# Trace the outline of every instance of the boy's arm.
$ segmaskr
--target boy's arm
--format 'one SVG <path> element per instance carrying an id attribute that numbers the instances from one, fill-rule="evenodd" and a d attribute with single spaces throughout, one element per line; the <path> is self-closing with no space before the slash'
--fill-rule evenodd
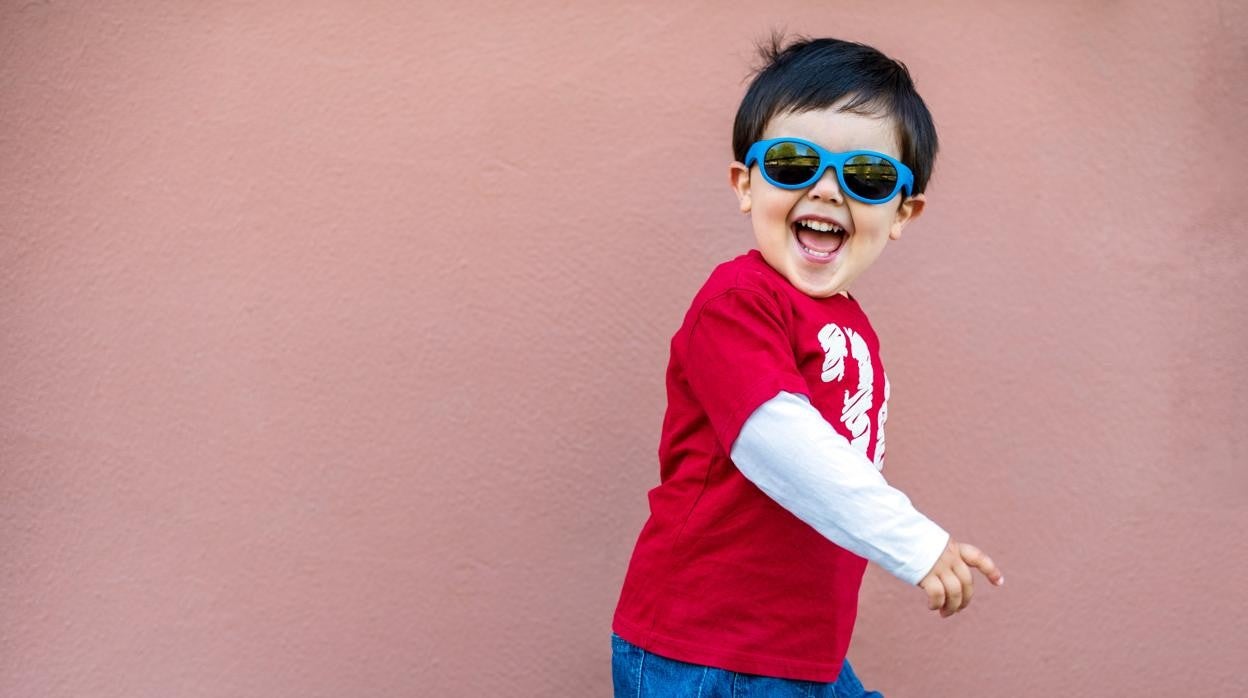
<path id="1" fill-rule="evenodd" d="M 905 494 L 889 485 L 874 465 L 842 436 L 801 396 L 783 391 L 750 414 L 732 447 L 731 456 L 740 471 L 766 494 L 833 542 L 875 563 L 905 582 L 923 587 L 936 608 L 959 610 L 970 601 L 970 580 L 962 547 L 937 525 L 915 509 Z M 945 593 L 946 581 L 960 583 Z M 936 595 L 936 581 L 943 593 Z"/>
<path id="2" fill-rule="evenodd" d="M 782 392 L 758 408 L 747 420 L 732 447 L 731 458 L 742 473 L 770 497 L 838 545 L 873 562 L 909 584 L 918 584 L 944 551 L 950 535 L 915 509 L 905 494 L 889 485 L 874 465 L 829 424 L 803 396 Z"/>

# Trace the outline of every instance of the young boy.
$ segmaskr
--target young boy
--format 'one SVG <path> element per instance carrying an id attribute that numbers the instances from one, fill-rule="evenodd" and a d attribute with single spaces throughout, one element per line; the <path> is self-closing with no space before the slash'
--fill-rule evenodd
<path id="1" fill-rule="evenodd" d="M 613 623 L 613 671 L 616 696 L 861 696 L 866 694 L 845 659 L 857 610 L 859 587 L 868 560 L 927 593 L 930 608 L 947 617 L 966 607 L 972 596 L 971 566 L 999 586 L 1004 579 L 987 555 L 955 541 L 881 477 L 889 389 L 874 332 L 848 288 L 921 211 L 938 143 L 931 118 L 903 65 L 866 46 L 828 38 L 771 46 L 736 115 L 729 175 L 742 212 L 750 215 L 758 249 L 718 266 L 695 298 L 673 341 L 667 379 L 668 404 L 660 445 L 661 484 L 649 493 L 651 515 L 639 536 Z"/>

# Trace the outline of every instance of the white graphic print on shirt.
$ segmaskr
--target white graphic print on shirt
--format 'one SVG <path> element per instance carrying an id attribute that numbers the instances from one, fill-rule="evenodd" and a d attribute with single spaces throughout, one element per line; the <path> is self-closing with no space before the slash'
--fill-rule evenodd
<path id="1" fill-rule="evenodd" d="M 848 354 L 858 363 L 858 384 L 855 392 L 845 391 L 843 408 L 840 421 L 845 424 L 851 435 L 850 443 L 866 456 L 871 434 L 870 412 L 874 401 L 873 387 L 874 371 L 869 348 L 861 335 L 851 329 L 845 330 L 833 323 L 823 326 L 818 335 L 820 344 L 825 353 L 821 377 L 825 383 L 843 380 L 845 373 L 845 359 Z M 880 409 L 874 463 L 878 469 L 882 469 L 884 448 L 884 423 L 887 418 L 887 400 L 889 396 L 889 384 L 885 374 L 884 401 Z"/>
<path id="2" fill-rule="evenodd" d="M 842 379 L 844 375 L 844 359 L 848 352 L 848 348 L 845 342 L 845 336 L 840 327 L 835 324 L 827 324 L 821 330 L 818 336 L 821 345 L 826 355 L 823 365 L 822 378 L 823 382 L 831 382 Z"/>
<path id="3" fill-rule="evenodd" d="M 885 450 L 885 425 L 888 415 L 888 401 L 890 394 L 890 385 L 887 374 L 885 371 L 884 400 L 880 408 L 878 418 L 879 422 L 877 432 L 877 437 L 874 458 L 874 463 L 878 471 L 882 469 Z"/>

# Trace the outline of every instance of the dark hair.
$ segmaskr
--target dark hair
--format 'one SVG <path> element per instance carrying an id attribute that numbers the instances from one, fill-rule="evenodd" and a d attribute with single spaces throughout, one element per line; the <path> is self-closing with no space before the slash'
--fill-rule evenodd
<path id="1" fill-rule="evenodd" d="M 759 48 L 765 64 L 755 75 L 741 103 L 734 123 L 733 146 L 735 159 L 743 162 L 750 146 L 759 139 L 770 120 L 782 112 L 824 109 L 843 101 L 839 111 L 892 118 L 897 123 L 901 160 L 914 172 L 914 194 L 923 192 L 932 170 L 938 146 L 936 131 L 927 107 L 915 89 L 907 67 L 867 45 L 828 38 L 810 39 L 799 37 L 785 48 L 783 35 L 773 34 L 768 42 Z"/>

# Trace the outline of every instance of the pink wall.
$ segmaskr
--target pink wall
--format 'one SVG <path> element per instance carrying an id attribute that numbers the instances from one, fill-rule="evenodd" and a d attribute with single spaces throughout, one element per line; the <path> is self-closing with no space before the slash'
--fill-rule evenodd
<path id="1" fill-rule="evenodd" d="M 1246 228 L 1239 214 L 1248 146 L 1248 11 L 1242 2 L 782 2 L 725 9 L 720 3 L 321 3 L 3 3 L 0 14 L 0 696 L 583 696 L 609 693 L 609 617 L 653 483 L 667 341 L 708 269 L 751 244 L 726 183 L 730 127 L 755 40 L 771 26 L 865 40 L 908 62 L 935 113 L 944 144 L 927 212 L 857 288 L 882 337 L 893 383 L 888 472 L 928 514 L 997 556 L 1010 582 L 949 621 L 925 612 L 923 594 L 873 570 L 851 656 L 868 682 L 891 696 L 1244 695 L 1248 482 L 1245 473 Z"/>

